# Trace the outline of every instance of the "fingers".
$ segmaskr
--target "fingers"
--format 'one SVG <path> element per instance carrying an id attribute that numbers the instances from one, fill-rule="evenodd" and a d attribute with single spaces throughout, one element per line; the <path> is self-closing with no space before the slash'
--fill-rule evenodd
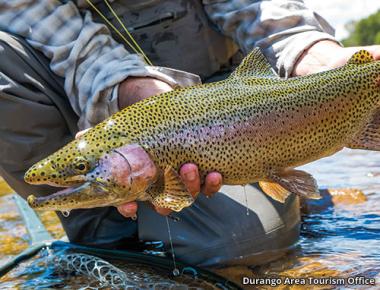
<path id="1" fill-rule="evenodd" d="M 185 185 L 190 193 L 195 197 L 201 190 L 200 186 L 201 184 L 198 168 L 195 164 L 187 163 L 181 167 L 180 171 L 180 175 Z M 219 191 L 222 184 L 222 177 L 220 173 L 216 172 L 210 172 L 206 177 L 204 185 L 202 188 L 202 191 L 205 195 L 210 196 L 215 193 Z"/>
<path id="2" fill-rule="evenodd" d="M 137 212 L 138 206 L 136 202 L 128 202 L 130 203 L 126 203 L 117 207 L 117 209 L 121 215 L 122 215 L 127 218 L 134 218 L 137 216 Z"/>
<path id="3" fill-rule="evenodd" d="M 202 191 L 206 196 L 210 196 L 219 191 L 221 187 L 222 183 L 222 177 L 220 173 L 216 172 L 211 172 L 206 176 L 205 183 L 202 189 Z"/>
<path id="4" fill-rule="evenodd" d="M 350 47 L 346 47 L 344 48 L 346 52 L 345 56 L 344 57 L 346 63 L 352 56 L 352 55 L 360 50 L 366 50 L 371 53 L 371 54 L 375 60 L 380 60 L 380 45 L 371 45 L 367 46 L 362 46 Z"/>
<path id="5" fill-rule="evenodd" d="M 194 197 L 196 197 L 200 191 L 200 179 L 199 175 L 198 168 L 195 164 L 189 163 L 183 165 L 180 169 L 180 174 L 181 178 L 187 189 L 192 195 Z"/>
<path id="6" fill-rule="evenodd" d="M 373 56 L 375 60 L 380 60 L 380 45 L 374 45 L 370 46 L 371 50 L 370 51 Z"/>
<path id="7" fill-rule="evenodd" d="M 180 170 L 180 174 L 181 178 L 187 189 L 195 198 L 201 190 L 201 183 L 198 168 L 195 164 L 187 163 L 182 166 Z M 222 177 L 220 173 L 216 172 L 210 172 L 206 177 L 204 185 L 202 188 L 202 191 L 205 195 L 210 196 L 215 193 L 219 191 L 222 184 Z M 136 216 L 137 210 L 137 202 L 130 202 L 117 207 L 118 211 L 124 216 L 128 218 L 132 218 Z M 168 215 L 172 212 L 170 209 L 158 207 L 155 207 L 156 212 L 164 216 Z"/>
<path id="8" fill-rule="evenodd" d="M 83 135 L 89 130 L 92 128 L 89 128 L 78 132 L 77 133 L 75 136 L 75 139 L 77 139 Z"/>
<path id="9" fill-rule="evenodd" d="M 155 207 L 156 212 L 160 214 L 161 215 L 165 216 L 169 215 L 172 211 L 171 210 L 167 208 Z"/>
<path id="10" fill-rule="evenodd" d="M 138 206 L 136 202 L 131 202 L 118 206 L 117 209 L 120 214 L 127 218 L 131 218 L 133 219 L 137 217 L 137 212 Z M 160 214 L 166 216 L 170 214 L 171 212 L 171 210 L 169 209 L 157 207 L 155 207 L 155 210 Z"/>

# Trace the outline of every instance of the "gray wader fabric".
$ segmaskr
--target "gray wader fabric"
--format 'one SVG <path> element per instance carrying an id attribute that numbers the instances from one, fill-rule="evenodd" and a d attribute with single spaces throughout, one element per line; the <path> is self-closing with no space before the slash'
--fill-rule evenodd
<path id="1" fill-rule="evenodd" d="M 242 57 L 238 47 L 231 38 L 220 33 L 214 24 L 210 22 L 204 10 L 203 4 L 198 0 L 141 0 L 137 1 L 119 0 L 113 0 L 112 7 L 138 43 L 154 65 L 173 68 L 197 74 L 204 80 L 214 74 L 223 71 L 229 71 L 241 61 Z M 93 1 L 113 25 L 123 31 L 121 26 L 103 0 Z M 106 24 L 98 14 L 93 10 L 94 20 Z M 114 38 L 120 43 L 125 42 L 109 27 Z"/>
<path id="2" fill-rule="evenodd" d="M 194 205 L 178 213 L 173 213 L 172 216 L 178 218 L 178 221 L 168 219 L 176 257 L 193 265 L 206 266 L 245 265 L 257 265 L 266 263 L 281 256 L 298 240 L 300 219 L 299 208 L 299 199 L 293 195 L 283 204 L 274 201 L 265 194 L 256 186 L 247 185 L 245 189 L 247 199 L 245 198 L 244 189 L 240 186 L 223 186 L 220 192 L 215 194 L 211 199 L 200 194 Z M 167 223 L 165 218 L 153 211 L 148 206 L 139 207 L 138 217 L 139 231 L 139 238 L 146 240 L 157 240 L 168 241 Z"/>
<path id="3" fill-rule="evenodd" d="M 48 155 L 72 140 L 77 130 L 76 124 L 78 117 L 74 114 L 64 93 L 62 80 L 49 70 L 47 58 L 32 49 L 23 39 L 0 32 L 0 174 L 23 198 L 30 194 L 47 195 L 58 189 L 48 186 L 34 186 L 26 184 L 23 180 L 24 173 L 32 164 Z M 274 202 L 259 190 L 250 186 L 246 188 L 248 200 L 249 215 L 246 214 L 246 208 L 242 187 L 223 187 L 223 192 L 210 199 L 200 196 L 192 207 L 174 214 L 181 219 L 176 222 L 170 221 L 176 255 L 183 261 L 200 265 L 240 264 L 244 262 L 250 264 L 259 264 L 275 258 L 281 251 L 296 243 L 299 233 L 299 204 L 297 198 L 291 197 L 284 205 Z M 73 210 L 68 218 L 58 213 L 70 241 L 86 245 L 131 248 L 137 240 L 161 240 L 168 245 L 166 220 L 150 209 L 144 203 L 140 203 L 137 222 L 123 217 L 112 207 L 84 210 Z"/>

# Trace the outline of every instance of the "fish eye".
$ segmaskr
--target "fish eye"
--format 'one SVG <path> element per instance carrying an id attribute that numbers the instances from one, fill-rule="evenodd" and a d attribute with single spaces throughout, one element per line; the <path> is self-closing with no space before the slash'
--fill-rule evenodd
<path id="1" fill-rule="evenodd" d="M 82 173 L 86 172 L 90 169 L 90 165 L 88 161 L 82 158 L 77 158 L 74 163 L 74 168 L 78 173 Z"/>
<path id="2" fill-rule="evenodd" d="M 76 165 L 76 169 L 80 171 L 84 171 L 87 167 L 85 163 L 80 163 Z"/>

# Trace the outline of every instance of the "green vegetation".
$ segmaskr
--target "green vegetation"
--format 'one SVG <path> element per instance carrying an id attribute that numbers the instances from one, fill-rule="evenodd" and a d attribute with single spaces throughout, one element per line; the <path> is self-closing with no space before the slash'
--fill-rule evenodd
<path id="1" fill-rule="evenodd" d="M 342 41 L 345 46 L 368 45 L 376 44 L 380 44 L 380 10 L 375 13 L 361 20 L 356 22 L 352 22 L 348 23 L 346 27 L 350 32 L 350 36 Z"/>

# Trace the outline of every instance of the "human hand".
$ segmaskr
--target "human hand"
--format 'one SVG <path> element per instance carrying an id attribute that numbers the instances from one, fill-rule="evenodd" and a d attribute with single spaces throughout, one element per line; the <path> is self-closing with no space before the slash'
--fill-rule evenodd
<path id="1" fill-rule="evenodd" d="M 180 176 L 187 189 L 192 195 L 195 199 L 199 193 L 199 192 L 203 192 L 206 196 L 210 196 L 215 193 L 219 191 L 222 184 L 222 176 L 217 172 L 212 172 L 207 175 L 204 183 L 202 187 L 201 185 L 200 178 L 197 165 L 190 163 L 188 163 L 183 165 L 180 169 Z M 136 202 L 130 202 L 117 207 L 118 211 L 124 216 L 128 218 L 135 217 L 138 209 L 138 206 Z M 168 215 L 172 212 L 170 209 L 158 207 L 154 207 L 157 212 L 162 215 Z"/>
<path id="2" fill-rule="evenodd" d="M 375 60 L 380 60 L 380 45 L 363 46 L 353 47 L 343 47 L 333 41 L 328 40 L 324 40 L 316 43 L 303 53 L 297 62 L 292 73 L 292 76 L 302 76 L 332 69 L 340 67 L 346 64 L 353 54 L 358 51 L 364 49 L 370 52 L 373 56 Z"/>
<path id="3" fill-rule="evenodd" d="M 119 107 L 120 109 L 151 96 L 166 92 L 173 89 L 166 83 L 153 78 L 130 77 L 119 85 Z M 180 176 L 187 189 L 193 196 L 195 199 L 198 194 L 201 191 L 208 196 L 210 196 L 220 190 L 222 182 L 222 176 L 216 172 L 212 172 L 208 174 L 202 187 L 197 166 L 194 164 L 189 163 L 183 165 L 180 169 Z M 136 216 L 138 206 L 136 202 L 129 202 L 117 207 L 118 211 L 124 216 L 128 218 Z M 171 211 L 168 209 L 155 207 L 155 210 L 162 215 L 168 215 Z M 79 132 L 76 136 L 76 138 L 80 137 L 86 130 Z"/>
<path id="4" fill-rule="evenodd" d="M 129 77 L 119 84 L 118 96 L 119 108 L 122 109 L 135 103 L 148 97 L 170 91 L 173 89 L 169 84 L 154 78 L 146 77 Z"/>

